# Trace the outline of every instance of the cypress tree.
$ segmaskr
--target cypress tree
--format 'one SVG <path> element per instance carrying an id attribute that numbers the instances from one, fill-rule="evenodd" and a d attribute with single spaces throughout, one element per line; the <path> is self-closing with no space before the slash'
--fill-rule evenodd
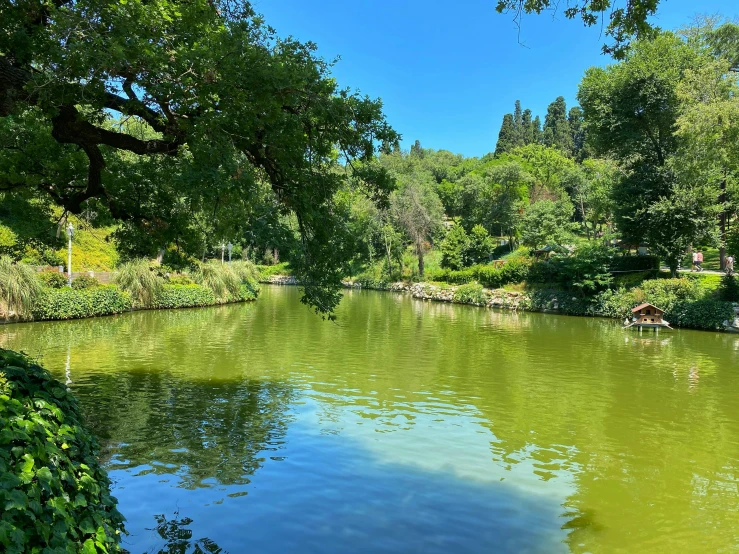
<path id="1" fill-rule="evenodd" d="M 523 110 L 522 119 L 522 136 L 524 145 L 531 144 L 534 140 L 534 123 L 532 120 L 532 113 L 530 109 Z"/>
<path id="2" fill-rule="evenodd" d="M 504 115 L 503 121 L 500 129 L 495 151 L 496 154 L 501 154 L 509 151 L 515 147 L 516 141 L 516 133 L 513 114 L 508 113 Z"/>
<path id="3" fill-rule="evenodd" d="M 540 117 L 537 115 L 534 119 L 532 125 L 532 132 L 533 138 L 532 142 L 537 144 L 542 143 L 543 139 L 543 135 L 542 130 Z"/>
<path id="4" fill-rule="evenodd" d="M 560 96 L 553 102 L 549 104 L 543 130 L 543 141 L 545 145 L 559 149 L 568 154 L 571 154 L 573 146 L 572 135 L 567 117 L 566 103 L 564 97 Z"/>
<path id="5" fill-rule="evenodd" d="M 576 160 L 581 161 L 586 157 L 585 148 L 585 134 L 583 110 L 578 106 L 571 108 L 568 114 L 568 121 L 572 138 L 572 155 Z"/>
<path id="6" fill-rule="evenodd" d="M 513 118 L 513 122 L 515 135 L 515 146 L 520 146 L 525 144 L 524 139 L 523 114 L 520 100 L 516 100 L 515 105 Z"/>

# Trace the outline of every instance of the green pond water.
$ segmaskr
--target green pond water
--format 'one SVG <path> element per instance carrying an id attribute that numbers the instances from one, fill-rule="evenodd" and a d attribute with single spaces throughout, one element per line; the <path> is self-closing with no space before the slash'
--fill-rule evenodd
<path id="1" fill-rule="evenodd" d="M 189 310 L 140 312 L 90 320 L 1 326 L 0 345 L 36 356 L 78 395 L 97 436 L 129 531 L 124 546 L 133 553 L 154 552 L 364 553 L 613 552 L 739 552 L 739 336 L 680 330 L 660 333 L 624 332 L 616 321 L 537 314 L 522 314 L 412 300 L 406 294 L 348 291 L 333 323 L 321 320 L 300 304 L 298 288 L 266 287 L 257 303 Z"/>

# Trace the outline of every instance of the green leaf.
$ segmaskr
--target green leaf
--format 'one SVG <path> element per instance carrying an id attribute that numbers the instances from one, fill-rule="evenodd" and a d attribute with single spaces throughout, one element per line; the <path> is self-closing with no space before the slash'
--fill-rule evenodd
<path id="1" fill-rule="evenodd" d="M 84 543 L 81 550 L 81 554 L 96 554 L 97 552 L 94 542 L 92 539 L 87 539 Z"/>

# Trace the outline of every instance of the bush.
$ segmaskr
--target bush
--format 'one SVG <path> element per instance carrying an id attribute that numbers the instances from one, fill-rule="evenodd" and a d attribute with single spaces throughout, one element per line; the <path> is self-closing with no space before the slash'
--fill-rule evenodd
<path id="1" fill-rule="evenodd" d="M 100 286 L 100 282 L 96 278 L 86 275 L 82 275 L 73 279 L 72 284 L 72 288 L 76 290 L 81 290 L 93 288 Z"/>
<path id="2" fill-rule="evenodd" d="M 150 268 L 149 263 L 143 259 L 139 259 L 121 265 L 118 269 L 114 277 L 114 281 L 121 289 L 129 294 L 135 307 L 150 307 L 164 284 L 163 278 Z"/>
<path id="3" fill-rule="evenodd" d="M 258 272 L 260 282 L 261 281 L 266 280 L 270 277 L 277 275 L 292 275 L 288 262 L 283 262 L 275 265 L 259 265 L 255 266 Z"/>
<path id="4" fill-rule="evenodd" d="M 697 329 L 712 330 L 723 330 L 725 321 L 732 321 L 734 317 L 734 312 L 732 304 L 730 302 L 708 299 L 691 302 L 678 302 L 674 305 L 669 314 L 665 314 L 666 319 L 672 324 L 682 327 L 688 327 Z"/>
<path id="5" fill-rule="evenodd" d="M 639 271 L 660 270 L 660 259 L 656 256 L 625 256 L 615 255 L 610 261 L 610 270 L 614 272 Z"/>
<path id="6" fill-rule="evenodd" d="M 45 286 L 51 288 L 59 289 L 64 287 L 68 285 L 68 280 L 66 276 L 62 273 L 53 271 L 44 271 L 40 273 L 39 272 L 38 277 Z"/>
<path id="7" fill-rule="evenodd" d="M 736 277 L 729 275 L 725 275 L 722 280 L 719 290 L 719 296 L 722 300 L 734 302 L 739 301 L 739 282 Z"/>
<path id="8" fill-rule="evenodd" d="M 447 268 L 453 270 L 461 270 L 467 263 L 466 253 L 469 247 L 470 243 L 469 239 L 465 230 L 462 226 L 456 224 L 449 229 L 441 243 L 440 248 L 442 255 L 440 264 L 443 268 Z"/>
<path id="9" fill-rule="evenodd" d="M 612 249 L 596 243 L 586 243 L 577 248 L 572 255 L 555 257 L 535 263 L 529 274 L 529 282 L 560 286 L 565 289 L 575 292 L 580 295 L 592 295 L 611 286 L 613 279 L 609 271 L 609 264 L 613 255 Z"/>
<path id="10" fill-rule="evenodd" d="M 153 307 L 163 309 L 195 307 L 212 305 L 216 303 L 216 298 L 211 290 L 200 285 L 192 284 L 187 285 L 169 284 L 163 286 L 154 300 Z"/>
<path id="11" fill-rule="evenodd" d="M 116 508 L 116 499 L 110 495 L 110 480 L 97 461 L 98 444 L 84 424 L 79 406 L 74 397 L 45 370 L 20 354 L 0 349 L 0 500 L 0 549 L 7 554 L 19 554 L 27 552 L 117 552 L 123 527 L 123 518 Z"/>
<path id="12" fill-rule="evenodd" d="M 60 320 L 82 318 L 120 313 L 130 310 L 132 306 L 131 298 L 128 294 L 111 285 L 79 290 L 69 288 L 57 289 L 45 289 L 33 306 L 33 318 L 40 320 Z"/>
<path id="13" fill-rule="evenodd" d="M 477 283 L 468 283 L 470 284 L 461 285 L 454 291 L 454 302 L 467 304 L 484 305 L 487 303 L 487 298 L 484 292 L 482 284 Z"/>
<path id="14" fill-rule="evenodd" d="M 10 257 L 4 256 L 0 258 L 0 311 L 4 311 L 6 320 L 11 311 L 22 317 L 26 317 L 30 314 L 33 305 L 41 293 L 43 289 L 36 276 L 35 272 L 31 267 L 21 263 L 15 263 Z"/>

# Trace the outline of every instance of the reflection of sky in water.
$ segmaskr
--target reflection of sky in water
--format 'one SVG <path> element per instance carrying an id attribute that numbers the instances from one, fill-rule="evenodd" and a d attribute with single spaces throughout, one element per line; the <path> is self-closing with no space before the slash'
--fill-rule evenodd
<path id="1" fill-rule="evenodd" d="M 193 539 L 218 536 L 217 545 L 232 553 L 249 551 L 268 552 L 555 552 L 567 550 L 562 541 L 568 532 L 561 529 L 562 503 L 572 486 L 563 472 L 542 487 L 528 453 L 521 453 L 521 463 L 494 462 L 494 437 L 471 412 L 445 417 L 442 424 L 433 414 L 417 413 L 413 426 L 392 432 L 378 432 L 384 425 L 343 409 L 340 422 L 323 420 L 321 403 L 309 397 L 297 405 L 296 421 L 290 426 L 283 449 L 266 453 L 263 467 L 242 484 L 230 486 L 211 481 L 210 487 L 183 490 L 176 474 L 153 474 L 147 466 L 111 471 L 111 477 L 119 483 L 115 491 L 131 528 L 150 530 L 128 538 L 125 546 L 133 552 L 163 543 L 154 530 L 152 515 L 162 513 L 172 518 L 175 511 L 192 519 Z"/>

